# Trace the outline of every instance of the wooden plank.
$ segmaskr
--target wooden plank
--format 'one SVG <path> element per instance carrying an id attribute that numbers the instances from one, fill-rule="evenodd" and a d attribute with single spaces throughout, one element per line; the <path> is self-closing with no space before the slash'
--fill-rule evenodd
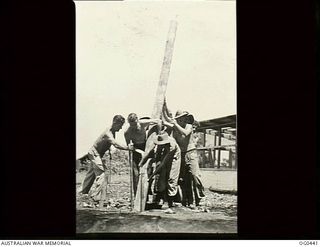
<path id="1" fill-rule="evenodd" d="M 143 212 L 145 210 L 145 206 L 147 199 L 148 187 L 148 183 L 147 168 L 149 163 L 151 159 L 148 159 L 144 166 L 140 167 L 139 174 L 139 178 L 136 195 L 134 202 L 134 207 L 133 207 L 135 211 Z"/>
<path id="2" fill-rule="evenodd" d="M 170 68 L 172 60 L 173 51 L 176 34 L 177 26 L 177 22 L 175 21 L 171 21 L 167 39 L 166 44 L 164 58 L 160 75 L 160 78 L 156 94 L 156 98 L 153 110 L 152 117 L 153 118 L 160 118 L 163 106 L 168 80 L 169 78 Z"/>

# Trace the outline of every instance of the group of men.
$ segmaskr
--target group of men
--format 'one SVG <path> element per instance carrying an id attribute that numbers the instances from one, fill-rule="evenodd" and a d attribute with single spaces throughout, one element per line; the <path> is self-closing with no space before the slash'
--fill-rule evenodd
<path id="1" fill-rule="evenodd" d="M 120 130 L 125 122 L 124 116 L 118 115 L 114 116 L 111 127 L 107 128 L 98 138 L 88 153 L 88 157 L 90 166 L 82 185 L 81 194 L 88 194 L 92 185 L 97 177 L 104 173 L 105 169 L 102 159 L 106 151 L 110 150 L 111 145 L 119 149 L 132 151 L 133 187 L 134 196 L 137 194 L 140 167 L 148 166 L 149 190 L 149 194 L 153 195 L 153 203 L 157 204 L 166 203 L 171 210 L 175 206 L 174 202 L 181 202 L 182 205 L 194 209 L 198 206 L 202 197 L 204 197 L 204 189 L 200 179 L 200 172 L 196 147 L 196 138 L 194 135 L 194 119 L 192 115 L 185 111 L 177 111 L 174 118 L 165 103 L 162 112 L 162 119 L 140 118 L 134 113 L 129 114 L 127 119 L 129 126 L 124 135 L 127 146 L 122 145 L 115 140 L 115 133 Z"/>

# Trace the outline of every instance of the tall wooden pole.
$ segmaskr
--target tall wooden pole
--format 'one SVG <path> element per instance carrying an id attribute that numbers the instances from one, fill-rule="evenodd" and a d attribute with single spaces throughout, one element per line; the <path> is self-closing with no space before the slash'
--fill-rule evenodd
<path id="1" fill-rule="evenodd" d="M 177 21 L 171 21 L 165 48 L 164 58 L 160 75 L 156 96 L 156 98 L 152 114 L 152 118 L 161 119 L 161 114 L 163 107 L 166 90 L 168 82 L 170 69 L 172 58 L 175 39 L 177 27 Z M 140 167 L 139 174 L 139 178 L 137 192 L 134 204 L 134 209 L 141 212 L 145 210 L 145 206 L 147 198 L 148 188 L 148 182 L 147 169 L 148 165 L 147 163 L 142 167 Z M 149 150 L 146 148 L 145 152 L 147 153 Z M 148 140 L 145 146 L 148 147 Z"/>
<path id="2" fill-rule="evenodd" d="M 152 114 L 152 118 L 160 118 L 163 106 L 169 77 L 170 69 L 173 53 L 174 44 L 176 35 L 177 26 L 177 22 L 175 21 L 171 21 L 167 39 L 166 44 L 164 58 L 160 75 L 160 78 L 156 94 L 156 98 Z"/>

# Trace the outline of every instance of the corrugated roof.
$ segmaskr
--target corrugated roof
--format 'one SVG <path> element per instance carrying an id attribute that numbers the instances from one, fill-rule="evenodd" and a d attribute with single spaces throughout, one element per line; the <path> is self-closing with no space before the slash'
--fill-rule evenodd
<path id="1" fill-rule="evenodd" d="M 236 128 L 236 115 L 231 115 L 223 117 L 208 120 L 200 121 L 199 122 L 200 126 L 195 130 L 198 132 L 202 132 L 203 130 L 210 129 L 218 130 L 218 129 L 227 127 Z"/>

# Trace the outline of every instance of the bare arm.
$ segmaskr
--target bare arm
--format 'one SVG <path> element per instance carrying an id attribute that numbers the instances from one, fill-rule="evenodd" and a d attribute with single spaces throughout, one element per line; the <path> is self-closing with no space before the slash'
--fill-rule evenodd
<path id="1" fill-rule="evenodd" d="M 138 167 L 139 167 L 143 166 L 148 159 L 148 158 L 152 158 L 152 157 L 154 153 L 153 148 L 151 150 L 150 148 L 148 152 L 145 152 L 144 156 L 143 154 L 142 157 L 138 165 Z"/>
<path id="2" fill-rule="evenodd" d="M 187 124 L 185 128 L 181 127 L 173 117 L 172 119 L 172 114 L 168 108 L 167 105 L 166 100 L 165 100 L 162 113 L 164 118 L 163 123 L 165 126 L 177 129 L 183 136 L 187 136 L 190 135 L 193 130 L 191 125 Z"/>
<path id="3" fill-rule="evenodd" d="M 169 112 L 167 108 L 166 109 L 166 104 L 165 102 L 162 112 L 163 120 L 162 118 L 163 124 L 164 126 L 165 124 L 165 126 L 170 128 L 171 130 L 174 126 L 172 122 L 174 121 L 173 120 L 169 115 Z"/>
<path id="4" fill-rule="evenodd" d="M 181 127 L 177 122 L 176 120 L 173 120 L 173 124 L 175 129 L 179 131 L 183 136 L 187 136 L 191 134 L 193 130 L 192 125 L 188 124 L 187 124 L 185 128 Z"/>
<path id="5" fill-rule="evenodd" d="M 143 128 L 146 128 L 148 125 L 153 124 L 158 124 L 158 122 L 162 120 L 158 119 L 142 119 L 138 121 L 140 122 L 140 123 Z"/>
<path id="6" fill-rule="evenodd" d="M 122 150 L 131 150 L 133 149 L 127 146 L 125 146 L 117 142 L 112 135 L 113 134 L 109 131 L 106 133 L 106 137 L 109 142 L 115 147 Z"/>
<path id="7" fill-rule="evenodd" d="M 155 147 L 154 140 L 157 136 L 156 133 L 152 133 L 154 134 L 151 134 L 147 140 L 146 145 L 144 156 L 143 154 L 142 157 L 141 161 L 140 161 L 138 166 L 142 166 L 147 160 L 150 157 L 155 153 L 153 152 Z"/>
<path id="8" fill-rule="evenodd" d="M 166 125 L 167 129 L 166 130 L 169 135 L 170 135 L 173 129 L 174 125 L 170 123 L 166 122 L 168 121 L 163 120 L 163 122 L 162 122 L 165 127 Z"/>

